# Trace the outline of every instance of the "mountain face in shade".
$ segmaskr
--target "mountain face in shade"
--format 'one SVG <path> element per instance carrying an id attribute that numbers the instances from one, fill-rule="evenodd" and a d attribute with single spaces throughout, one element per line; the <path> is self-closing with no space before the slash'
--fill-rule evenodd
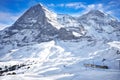
<path id="1" fill-rule="evenodd" d="M 24 29 L 22 28 L 30 29 L 34 29 L 47 28 L 45 29 L 49 28 L 54 27 L 58 29 L 60 28 L 60 25 L 57 23 L 56 18 L 56 14 L 48 10 L 41 4 L 38 4 L 32 7 L 28 10 L 14 23 L 13 28 L 16 29 Z"/>
<path id="2" fill-rule="evenodd" d="M 60 26 L 57 22 L 56 19 L 55 13 L 49 11 L 44 7 L 40 4 L 38 4 L 32 7 L 28 10 L 15 22 L 11 28 L 14 29 L 20 30 L 27 29 L 38 29 L 40 34 L 42 33 L 44 35 L 48 35 L 52 36 L 56 34 L 57 33 Z"/>
<path id="3" fill-rule="evenodd" d="M 60 27 L 62 26 L 58 24 L 60 23 L 57 23 L 56 18 L 56 14 L 52 12 L 51 12 L 42 6 L 41 4 L 38 4 L 32 7 L 23 14 L 12 26 L 2 31 L 1 32 L 1 42 L 7 40 L 5 41 L 9 43 L 10 40 L 10 42 L 17 41 L 17 43 L 22 41 L 23 42 L 32 42 L 37 41 L 41 42 L 42 41 L 52 39 L 50 38 L 53 37 L 58 33 L 59 26 Z M 13 41 L 11 41 L 12 39 Z M 47 39 L 46 38 L 47 36 Z"/>
<path id="4" fill-rule="evenodd" d="M 0 46 L 2 50 L 3 48 L 3 52 L 6 51 L 4 52 L 8 51 L 6 49 L 8 49 L 8 50 L 17 46 L 22 46 L 33 43 L 34 42 L 43 42 L 52 40 L 54 37 L 55 36 L 58 34 L 58 30 L 59 30 L 61 26 L 57 21 L 56 14 L 46 9 L 43 5 L 39 4 L 38 4 L 34 6 L 29 9 L 14 23 L 11 27 L 7 28 L 0 32 Z M 5 46 L 9 46 L 9 48 L 7 47 L 4 51 L 4 48 Z"/>

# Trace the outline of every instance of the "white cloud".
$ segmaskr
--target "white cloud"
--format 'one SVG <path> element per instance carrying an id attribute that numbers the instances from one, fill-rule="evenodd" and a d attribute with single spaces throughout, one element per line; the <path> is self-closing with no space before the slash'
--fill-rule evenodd
<path id="1" fill-rule="evenodd" d="M 118 4 L 116 5 L 116 2 L 114 1 L 112 1 L 107 4 L 100 3 L 96 4 L 90 4 L 88 5 L 84 3 L 80 2 L 73 2 L 69 3 L 55 4 L 50 4 L 47 6 L 54 7 L 61 7 L 66 8 L 79 9 L 84 9 L 81 11 L 76 12 L 78 13 L 76 13 L 70 15 L 74 15 L 78 14 L 78 15 L 86 13 L 91 10 L 99 10 L 105 12 L 114 16 L 119 14 L 119 12 L 118 14 L 119 10 L 115 10 L 114 6 L 118 6 L 119 5 L 120 5 L 120 4 Z M 68 12 L 68 14 L 69 14 L 69 13 Z"/>
<path id="2" fill-rule="evenodd" d="M 81 8 L 85 8 L 86 7 L 83 3 L 79 2 L 73 2 L 75 3 L 71 3 L 65 4 L 65 7 L 73 8 L 77 9 Z"/>
<path id="3" fill-rule="evenodd" d="M 4 30 L 3 29 L 10 26 L 10 25 L 0 23 L 0 30 Z"/>
<path id="4" fill-rule="evenodd" d="M 59 4 L 56 6 L 64 7 L 66 5 L 64 4 Z"/>
<path id="5" fill-rule="evenodd" d="M 51 3 L 51 4 L 46 5 L 50 7 L 55 7 L 55 4 Z"/>
<path id="6" fill-rule="evenodd" d="M 103 5 L 104 4 L 99 3 L 101 4 L 92 4 L 88 5 L 85 9 L 86 11 L 95 10 L 99 10 L 103 11 L 104 10 Z"/>
<path id="7" fill-rule="evenodd" d="M 114 14 L 113 11 L 107 11 L 108 14 Z"/>
<path id="8" fill-rule="evenodd" d="M 80 9 L 81 8 L 88 11 L 94 9 L 103 10 L 103 4 L 99 3 L 101 4 L 93 4 L 87 5 L 81 2 L 70 2 L 72 3 L 68 3 L 56 4 L 56 5 L 52 3 L 53 4 L 48 4 L 49 7 L 61 7 L 65 8 L 63 7 L 69 8 Z"/>
<path id="9" fill-rule="evenodd" d="M 13 14 L 15 13 L 11 14 L 13 13 L 4 12 L 0 12 L 0 27 L 5 27 L 13 24 L 17 19 L 20 15 L 21 14 Z"/>
<path id="10" fill-rule="evenodd" d="M 12 14 L 3 12 L 0 12 L 0 21 L 4 21 L 3 22 L 11 20 L 11 21 L 16 20 L 16 16 Z"/>
<path id="11" fill-rule="evenodd" d="M 68 3 L 56 4 L 56 5 L 52 3 L 53 4 L 48 4 L 49 7 L 64 7 L 77 9 L 81 8 L 85 8 L 87 6 L 85 5 L 81 2 L 71 2 L 73 3 Z"/>

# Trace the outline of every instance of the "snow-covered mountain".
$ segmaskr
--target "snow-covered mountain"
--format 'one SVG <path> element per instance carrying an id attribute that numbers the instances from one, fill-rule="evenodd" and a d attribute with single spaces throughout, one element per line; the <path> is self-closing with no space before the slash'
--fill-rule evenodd
<path id="1" fill-rule="evenodd" d="M 58 15 L 58 22 L 62 24 L 68 31 L 72 31 L 73 35 L 78 36 L 79 38 L 79 36 L 86 37 L 90 37 L 94 39 L 102 40 L 104 39 L 108 40 L 108 41 L 112 39 L 113 40 L 119 40 L 120 36 L 119 35 L 120 29 L 119 24 L 120 26 L 120 22 L 119 22 L 114 18 L 108 14 L 105 13 L 98 10 L 92 10 L 87 13 L 82 15 L 83 16 L 78 17 L 74 17 L 67 15 Z M 76 32 L 76 35 L 75 34 Z"/>
<path id="2" fill-rule="evenodd" d="M 61 25 L 57 22 L 56 14 L 46 9 L 43 5 L 39 4 L 38 4 L 34 6 L 29 9 L 14 23 L 11 27 L 7 28 L 2 31 L 0 31 L 0 48 L 1 50 L 0 55 L 5 52 L 6 52 L 11 49 L 14 48 L 16 48 L 16 46 L 22 46 L 37 42 L 43 42 L 52 40 L 58 33 L 59 28 L 63 26 Z"/>
<path id="3" fill-rule="evenodd" d="M 87 32 L 86 31 L 86 36 L 91 36 L 95 38 L 95 39 L 99 39 L 101 40 L 105 39 L 109 41 L 110 40 L 119 40 L 120 36 L 119 35 L 120 30 L 119 32 L 120 29 L 119 24 L 120 26 L 120 22 L 119 22 L 114 18 L 112 17 L 108 14 L 106 14 L 100 11 L 96 10 L 91 10 L 91 11 L 86 14 L 85 14 L 78 18 L 79 22 L 84 26 L 84 28 Z"/>
<path id="4" fill-rule="evenodd" d="M 119 78 L 120 73 L 115 71 L 118 71 L 119 66 L 118 64 L 120 57 L 120 41 L 119 43 L 120 35 L 120 22 L 111 16 L 110 15 L 98 10 L 92 10 L 87 13 L 82 15 L 83 16 L 75 17 L 64 14 L 55 14 L 54 12 L 50 11 L 41 4 L 37 4 L 29 9 L 11 26 L 1 31 L 0 32 L 0 75 L 5 75 L 2 77 L 0 77 L 1 80 L 14 80 L 14 79 L 18 80 L 20 76 L 23 80 L 81 80 L 79 79 L 86 80 L 96 80 L 96 78 L 98 78 L 97 80 L 101 80 L 101 77 L 103 77 L 103 80 L 109 80 L 107 79 L 115 80 L 119 80 L 120 76 Z M 88 72 L 91 72 L 91 75 L 87 75 Z M 109 69 L 105 72 L 104 69 Z M 14 73 L 14 76 L 6 76 L 9 75 L 13 75 Z M 83 77 L 79 76 L 82 75 Z M 92 75 L 93 73 L 94 77 Z M 98 73 L 100 74 L 95 74 Z M 104 75 L 105 77 L 102 76 Z M 92 76 L 93 78 L 90 77 Z"/>

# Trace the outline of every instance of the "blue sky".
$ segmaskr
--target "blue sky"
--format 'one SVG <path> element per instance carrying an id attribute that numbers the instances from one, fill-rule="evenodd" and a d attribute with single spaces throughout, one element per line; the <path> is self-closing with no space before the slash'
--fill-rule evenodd
<path id="1" fill-rule="evenodd" d="M 97 9 L 105 12 L 112 15 L 113 16 L 119 19 L 120 21 L 120 0 L 0 0 L 0 27 L 8 26 L 13 24 L 20 16 L 21 15 L 29 8 L 34 5 L 38 3 L 41 3 L 47 7 L 48 9 L 53 11 L 57 13 L 67 14 L 74 15 L 78 15 L 78 16 L 82 14 L 84 12 L 88 11 L 92 9 Z"/>

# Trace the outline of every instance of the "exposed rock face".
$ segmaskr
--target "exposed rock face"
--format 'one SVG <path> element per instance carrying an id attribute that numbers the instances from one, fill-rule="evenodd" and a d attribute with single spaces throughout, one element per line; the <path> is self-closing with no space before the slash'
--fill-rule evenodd
<path id="1" fill-rule="evenodd" d="M 73 36 L 72 31 L 67 31 L 66 28 L 62 28 L 59 30 L 59 34 L 58 38 L 62 40 L 69 40 L 74 39 L 74 34 Z"/>
<path id="2" fill-rule="evenodd" d="M 14 48 L 17 46 L 22 46 L 37 42 L 43 42 L 52 40 L 58 33 L 58 31 L 61 26 L 57 21 L 56 14 L 48 10 L 40 4 L 38 4 L 34 6 L 29 9 L 14 23 L 11 27 L 7 28 L 2 31 L 0 31 L 0 47 L 3 51 L 0 53 L 8 51 L 9 49 Z M 7 46 L 9 47 L 6 47 Z M 5 48 L 7 49 L 4 49 Z"/>

